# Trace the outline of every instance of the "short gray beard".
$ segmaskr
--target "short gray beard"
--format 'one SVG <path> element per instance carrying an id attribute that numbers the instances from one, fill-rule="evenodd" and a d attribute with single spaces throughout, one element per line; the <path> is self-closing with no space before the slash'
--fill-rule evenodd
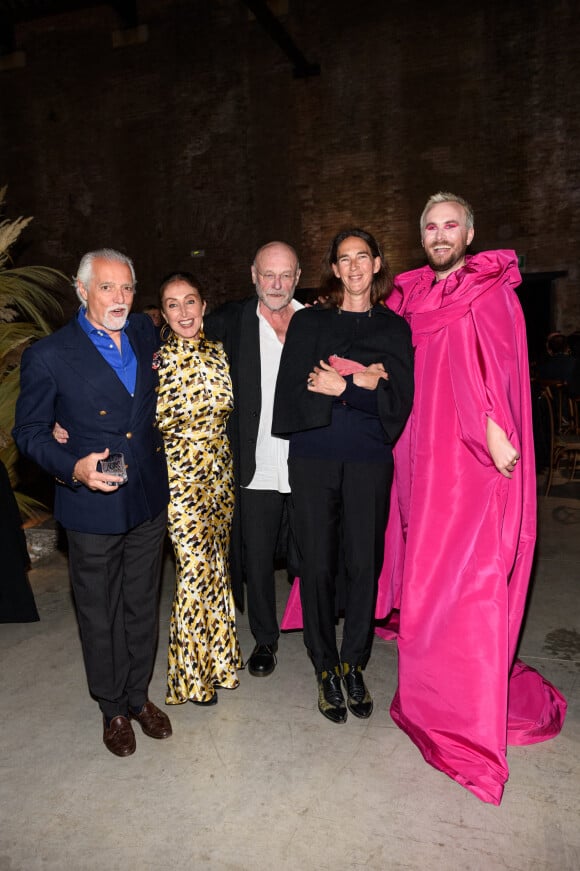
<path id="1" fill-rule="evenodd" d="M 105 316 L 103 318 L 103 325 L 109 330 L 115 331 L 122 330 L 126 324 L 129 313 L 129 307 L 125 305 L 123 307 L 125 310 L 125 316 L 121 324 L 120 318 L 116 318 L 109 320 L 109 309 L 105 312 Z M 114 306 L 113 308 L 121 308 L 121 306 Z"/>
<path id="2" fill-rule="evenodd" d="M 273 306 L 269 303 L 266 292 L 263 290 L 259 290 L 256 288 L 259 300 L 269 311 L 274 312 L 278 312 L 286 308 L 292 301 L 293 297 L 294 289 L 287 300 L 283 303 L 277 304 Z"/>

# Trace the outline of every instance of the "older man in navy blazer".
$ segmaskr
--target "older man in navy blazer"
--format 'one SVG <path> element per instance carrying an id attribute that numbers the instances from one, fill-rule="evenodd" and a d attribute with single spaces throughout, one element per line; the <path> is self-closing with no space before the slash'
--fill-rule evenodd
<path id="1" fill-rule="evenodd" d="M 127 756 L 135 752 L 135 737 L 130 720 L 135 719 L 148 736 L 163 739 L 172 734 L 169 718 L 148 699 L 148 686 L 153 667 L 157 640 L 159 584 L 168 497 L 167 474 L 161 436 L 155 425 L 157 337 L 151 320 L 145 315 L 129 315 L 136 285 L 132 260 L 115 250 L 104 249 L 83 256 L 74 285 L 82 305 L 77 314 L 63 329 L 31 346 L 24 354 L 21 367 L 21 393 L 17 404 L 14 437 L 20 450 L 56 478 L 55 517 L 67 531 L 71 578 L 90 693 L 96 698 L 103 714 L 105 747 L 117 756 Z M 99 463 L 113 453 L 123 453 L 127 478 L 98 469 Z M 56 421 L 69 433 L 65 444 L 52 438 Z"/>

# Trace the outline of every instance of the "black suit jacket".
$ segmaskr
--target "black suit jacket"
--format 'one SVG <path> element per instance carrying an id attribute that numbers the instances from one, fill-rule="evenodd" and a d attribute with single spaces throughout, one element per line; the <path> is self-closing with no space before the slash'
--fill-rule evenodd
<path id="1" fill-rule="evenodd" d="M 244 300 L 227 303 L 204 319 L 204 332 L 209 339 L 222 341 L 228 358 L 234 391 L 234 409 L 228 422 L 228 431 L 233 455 L 236 496 L 231 538 L 230 565 L 233 591 L 237 606 L 243 610 L 244 596 L 244 562 L 240 510 L 240 488 L 249 484 L 254 476 L 256 467 L 256 448 L 262 402 L 259 321 L 257 313 L 258 297 L 254 296 Z"/>
<path id="2" fill-rule="evenodd" d="M 258 297 L 226 304 L 204 319 L 204 331 L 208 339 L 218 340 L 223 343 L 229 362 L 234 394 L 234 409 L 228 423 L 228 434 L 230 438 L 234 460 L 234 470 L 237 486 L 247 486 L 253 478 L 256 466 L 255 455 L 261 408 L 261 374 L 259 321 L 257 313 Z"/>
<path id="3" fill-rule="evenodd" d="M 16 409 L 16 423 L 13 434 L 19 449 L 57 479 L 55 498 L 55 516 L 65 528 L 82 532 L 111 534 L 122 533 L 159 514 L 168 503 L 167 472 L 161 435 L 155 425 L 157 371 L 152 368 L 157 339 L 151 320 L 145 315 L 129 315 L 127 335 L 137 358 L 137 375 L 134 397 L 130 395 L 111 367 L 103 358 L 79 324 L 76 317 L 56 333 L 37 342 L 24 353 L 21 365 L 21 390 Z M 101 452 L 107 449 L 125 454 L 128 482 L 111 493 L 96 492 L 73 482 L 72 475 L 76 461 L 92 452 Z M 56 420 L 70 433 L 65 446 L 56 442 L 51 433 Z"/>

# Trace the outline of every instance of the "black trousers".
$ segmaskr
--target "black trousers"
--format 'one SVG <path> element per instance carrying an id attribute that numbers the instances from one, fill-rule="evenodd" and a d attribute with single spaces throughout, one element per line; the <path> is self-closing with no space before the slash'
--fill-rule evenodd
<path id="1" fill-rule="evenodd" d="M 129 706 L 139 708 L 145 703 L 157 646 L 159 590 L 163 543 L 166 529 L 167 515 L 165 510 L 155 518 L 142 524 L 123 534 L 92 534 L 67 530 L 70 575 L 75 601 L 89 689 L 107 718 L 127 714 Z"/>
<path id="2" fill-rule="evenodd" d="M 251 632 L 258 644 L 274 645 L 279 636 L 279 629 L 276 612 L 274 565 L 284 515 L 290 495 L 268 490 L 257 490 L 241 488 L 241 515 L 244 568 L 246 576 L 248 615 Z"/>
<path id="3" fill-rule="evenodd" d="M 346 462 L 299 458 L 289 458 L 289 470 L 294 512 L 294 525 L 300 560 L 301 582 L 300 588 L 304 626 L 304 640 L 312 658 L 316 671 L 329 670 L 341 662 L 365 666 L 371 653 L 377 584 L 383 561 L 384 541 L 393 471 L 392 463 Z M 336 639 L 336 579 L 341 568 L 345 575 L 345 615 L 341 650 L 339 655 Z"/>

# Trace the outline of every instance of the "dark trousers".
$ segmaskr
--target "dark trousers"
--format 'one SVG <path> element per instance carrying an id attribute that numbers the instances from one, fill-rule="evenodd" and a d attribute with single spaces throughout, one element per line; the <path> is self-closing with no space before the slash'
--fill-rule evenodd
<path id="1" fill-rule="evenodd" d="M 274 565 L 284 512 L 289 495 L 269 490 L 256 490 L 241 488 L 241 518 L 245 576 L 246 574 L 248 615 L 251 632 L 257 643 L 271 645 L 275 643 L 279 636 L 279 627 L 277 621 L 274 570 Z"/>
<path id="2" fill-rule="evenodd" d="M 155 518 L 142 524 L 123 534 L 91 534 L 67 530 L 70 574 L 75 601 L 89 689 L 106 717 L 111 718 L 120 714 L 127 715 L 129 706 L 139 708 L 145 703 L 157 646 L 160 573 L 167 516 L 165 510 Z"/>
<path id="3" fill-rule="evenodd" d="M 304 626 L 304 640 L 312 658 L 316 671 L 329 670 L 341 662 L 365 666 L 371 651 L 377 582 L 382 566 L 384 551 L 384 540 L 393 470 L 392 463 L 361 463 L 292 458 L 288 461 L 294 511 L 294 526 L 300 559 L 301 583 L 300 587 Z M 336 577 L 342 568 L 345 576 L 345 616 L 340 656 L 336 642 Z"/>

